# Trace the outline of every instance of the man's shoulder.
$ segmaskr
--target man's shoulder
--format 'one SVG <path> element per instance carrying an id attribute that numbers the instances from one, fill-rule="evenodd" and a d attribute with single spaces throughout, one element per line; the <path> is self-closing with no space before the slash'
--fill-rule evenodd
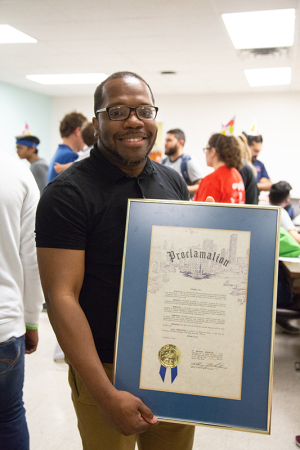
<path id="1" fill-rule="evenodd" d="M 44 167 L 48 168 L 48 165 L 44 158 L 40 158 L 36 159 L 32 164 L 31 162 L 31 166 L 35 166 L 36 167 L 41 166 L 39 167 Z"/>
<path id="2" fill-rule="evenodd" d="M 258 167 L 262 168 L 266 167 L 264 165 L 260 160 L 256 159 L 254 163 L 253 162 L 254 167 Z"/>
<path id="3" fill-rule="evenodd" d="M 155 161 L 151 160 L 151 162 L 155 171 L 158 173 L 168 177 L 168 178 L 181 179 L 183 178 L 178 174 L 178 172 L 171 167 L 163 164 L 158 163 Z"/>
<path id="4" fill-rule="evenodd" d="M 64 144 L 59 144 L 56 151 L 56 154 L 71 154 L 75 153 L 68 145 Z"/>

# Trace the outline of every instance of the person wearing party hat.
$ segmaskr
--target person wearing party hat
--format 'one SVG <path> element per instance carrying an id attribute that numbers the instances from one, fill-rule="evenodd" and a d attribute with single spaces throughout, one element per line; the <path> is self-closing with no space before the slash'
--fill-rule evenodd
<path id="1" fill-rule="evenodd" d="M 222 124 L 222 129 L 220 133 L 216 133 L 211 136 L 206 147 L 203 150 L 206 156 L 207 165 L 214 168 L 215 171 L 203 178 L 195 195 L 194 201 L 205 201 L 208 196 L 213 197 L 216 202 L 223 203 L 245 204 L 245 188 L 242 177 L 239 172 L 243 165 L 242 161 L 241 150 L 238 140 L 233 136 L 233 132 L 235 117 L 227 124 Z"/>
<path id="2" fill-rule="evenodd" d="M 36 181 L 39 188 L 41 194 L 48 182 L 47 180 L 48 174 L 48 166 L 45 160 L 39 157 L 38 152 L 37 146 L 39 145 L 40 141 L 36 136 L 32 136 L 28 125 L 26 122 L 25 128 L 20 136 L 16 136 L 16 147 L 17 153 L 20 159 L 26 159 L 31 164 L 30 169 Z"/>
<path id="3" fill-rule="evenodd" d="M 272 185 L 272 182 L 263 163 L 257 159 L 262 149 L 263 139 L 259 131 L 255 119 L 252 125 L 248 134 L 244 132 L 243 133 L 247 138 L 248 144 L 251 150 L 252 154 L 252 163 L 256 169 L 257 173 L 257 186 L 259 191 L 269 191 Z"/>

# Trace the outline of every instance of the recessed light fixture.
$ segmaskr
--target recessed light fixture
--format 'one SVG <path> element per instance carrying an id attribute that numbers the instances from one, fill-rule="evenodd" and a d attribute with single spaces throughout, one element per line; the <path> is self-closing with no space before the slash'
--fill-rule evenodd
<path id="1" fill-rule="evenodd" d="M 26 78 L 32 81 L 45 85 L 57 85 L 80 84 L 98 84 L 105 80 L 109 76 L 103 73 L 84 73 L 82 74 L 53 74 L 31 75 L 26 75 Z"/>
<path id="2" fill-rule="evenodd" d="M 37 43 L 37 40 L 33 38 L 11 26 L 6 24 L 1 24 L 0 27 L 0 44 L 17 43 Z"/>
<path id="3" fill-rule="evenodd" d="M 291 83 L 291 67 L 283 67 L 281 68 L 277 68 L 255 69 L 248 69 L 244 71 L 247 79 L 250 86 L 268 86 L 283 85 L 287 85 Z"/>
<path id="4" fill-rule="evenodd" d="M 283 9 L 279 10 L 259 11 L 240 13 L 222 14 L 222 18 L 235 48 L 238 49 L 261 48 L 276 47 L 285 47 L 292 46 L 294 42 L 295 16 L 295 9 Z"/>

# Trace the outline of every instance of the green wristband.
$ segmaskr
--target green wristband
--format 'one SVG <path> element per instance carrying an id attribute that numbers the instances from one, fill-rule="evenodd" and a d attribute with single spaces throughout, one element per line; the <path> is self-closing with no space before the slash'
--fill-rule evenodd
<path id="1" fill-rule="evenodd" d="M 31 326 L 26 325 L 26 329 L 33 330 L 37 330 L 38 328 L 38 326 L 33 327 Z"/>

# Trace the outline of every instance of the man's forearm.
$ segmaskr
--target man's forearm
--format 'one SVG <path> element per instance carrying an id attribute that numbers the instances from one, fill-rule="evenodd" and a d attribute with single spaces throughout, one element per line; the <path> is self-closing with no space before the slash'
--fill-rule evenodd
<path id="1" fill-rule="evenodd" d="M 157 421 L 150 409 L 145 406 L 141 400 L 127 392 L 119 391 L 111 384 L 105 372 L 97 352 L 90 326 L 84 313 L 79 304 L 79 297 L 84 276 L 85 252 L 81 250 L 73 250 L 49 248 L 38 248 L 38 258 L 42 284 L 45 296 L 50 321 L 57 336 L 58 341 L 68 360 L 80 377 L 94 399 L 101 409 L 106 420 L 119 432 L 126 435 L 141 433 Z"/>
<path id="2" fill-rule="evenodd" d="M 296 229 L 291 229 L 293 230 L 289 230 L 290 235 L 300 244 L 300 235 Z"/>
<path id="3" fill-rule="evenodd" d="M 79 304 L 72 299 L 65 296 L 57 300 L 53 309 L 51 299 L 46 299 L 49 317 L 61 347 L 70 363 L 74 368 L 86 386 L 92 396 L 102 411 L 108 423 L 122 434 L 127 435 L 138 434 L 143 432 L 151 425 L 155 424 L 158 421 L 149 408 L 138 398 L 127 392 L 117 390 L 110 382 L 105 372 L 95 347 L 91 330 L 84 314 Z"/>
<path id="4" fill-rule="evenodd" d="M 187 186 L 189 191 L 190 196 L 193 196 L 197 191 L 201 180 L 197 181 L 194 185 Z"/>
<path id="5" fill-rule="evenodd" d="M 261 179 L 257 184 L 258 190 L 261 191 L 269 191 L 272 185 L 272 181 L 269 179 L 265 178 L 261 178 Z"/>

